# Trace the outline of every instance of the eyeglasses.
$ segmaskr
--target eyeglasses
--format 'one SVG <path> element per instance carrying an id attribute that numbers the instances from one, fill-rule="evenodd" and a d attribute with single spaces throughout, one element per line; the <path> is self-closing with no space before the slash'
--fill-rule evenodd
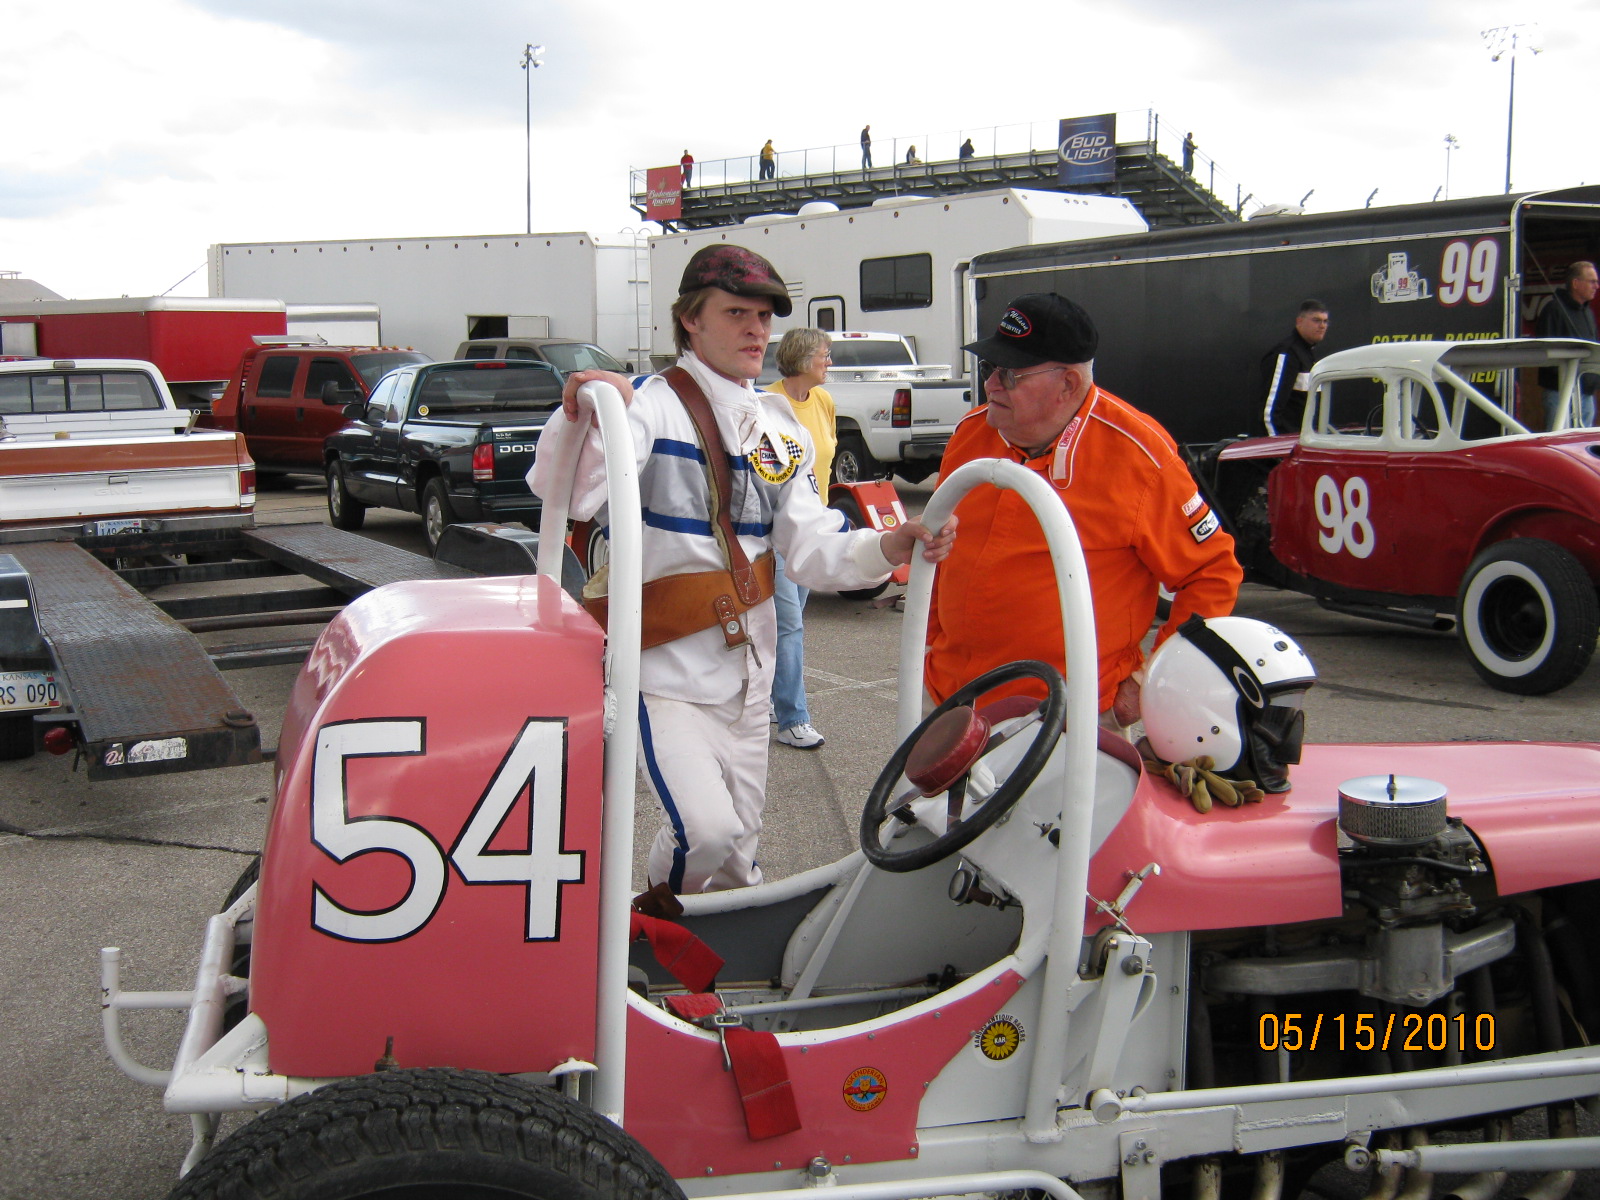
<path id="1" fill-rule="evenodd" d="M 1014 390 L 1018 380 L 1034 375 L 1069 370 L 1067 366 L 1048 367 L 1019 372 L 1010 368 L 999 367 L 984 360 L 979 360 L 979 369 L 990 373 L 990 378 L 996 378 L 1004 390 L 1009 391 Z"/>

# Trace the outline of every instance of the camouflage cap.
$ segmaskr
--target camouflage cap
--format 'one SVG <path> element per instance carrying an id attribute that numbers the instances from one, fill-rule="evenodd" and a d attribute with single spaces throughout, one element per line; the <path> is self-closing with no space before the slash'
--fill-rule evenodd
<path id="1" fill-rule="evenodd" d="M 679 290 L 680 295 L 706 287 L 716 287 L 736 295 L 769 297 L 773 301 L 775 316 L 784 317 L 790 316 L 792 305 L 786 285 L 769 262 L 759 254 L 740 246 L 725 244 L 717 244 L 704 247 L 695 253 L 687 264 L 681 279 Z"/>

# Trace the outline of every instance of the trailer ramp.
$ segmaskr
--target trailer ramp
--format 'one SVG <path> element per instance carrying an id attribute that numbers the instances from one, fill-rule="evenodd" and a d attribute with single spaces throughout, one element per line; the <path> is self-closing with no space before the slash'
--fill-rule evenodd
<path id="1" fill-rule="evenodd" d="M 68 684 L 90 780 L 125 778 L 261 762 L 260 731 L 254 718 L 224 680 L 197 639 L 84 549 L 71 541 L 17 544 L 9 549 L 33 578 L 40 627 Z"/>

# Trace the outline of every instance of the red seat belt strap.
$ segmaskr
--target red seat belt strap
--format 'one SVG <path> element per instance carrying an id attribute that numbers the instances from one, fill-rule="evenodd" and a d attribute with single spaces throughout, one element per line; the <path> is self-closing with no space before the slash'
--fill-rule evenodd
<path id="1" fill-rule="evenodd" d="M 798 1130 L 801 1126 L 792 1085 L 784 1060 L 782 1050 L 774 1034 L 741 1027 L 723 1029 L 724 1041 L 743 1108 L 748 1134 L 751 1140 L 762 1140 Z"/>
<path id="2" fill-rule="evenodd" d="M 693 992 L 704 992 L 710 989 L 724 961 L 699 938 L 681 925 L 634 911 L 630 913 L 630 941 L 644 936 L 649 942 L 657 960 L 679 983 Z"/>

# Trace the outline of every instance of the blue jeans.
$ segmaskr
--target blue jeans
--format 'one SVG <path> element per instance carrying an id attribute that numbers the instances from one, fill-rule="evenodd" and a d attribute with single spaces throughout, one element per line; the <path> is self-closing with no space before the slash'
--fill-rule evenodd
<path id="1" fill-rule="evenodd" d="M 775 720 L 778 727 L 784 729 L 810 721 L 804 685 L 803 609 L 810 591 L 791 582 L 784 573 L 782 557 L 775 554 L 774 594 L 777 626 L 777 646 L 772 695 Z"/>
<path id="2" fill-rule="evenodd" d="M 1581 427 L 1591 427 L 1595 424 L 1596 406 L 1595 397 L 1591 394 L 1580 394 L 1579 419 Z M 1560 392 L 1556 389 L 1546 389 L 1545 398 L 1546 430 L 1553 427 L 1560 398 Z"/>

